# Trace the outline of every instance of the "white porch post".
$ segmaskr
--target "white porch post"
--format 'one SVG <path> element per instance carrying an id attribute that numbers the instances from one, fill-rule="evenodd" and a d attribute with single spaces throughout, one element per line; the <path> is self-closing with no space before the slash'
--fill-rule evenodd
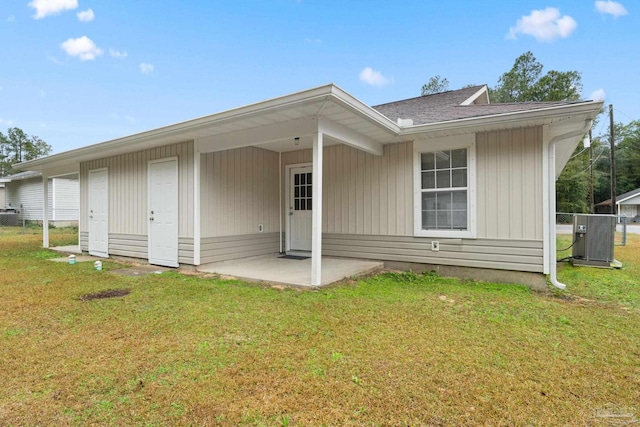
<path id="1" fill-rule="evenodd" d="M 42 223 L 43 231 L 43 248 L 49 248 L 49 223 L 48 219 L 49 215 L 48 198 L 48 174 L 44 171 L 42 172 L 43 188 L 43 219 Z"/>
<path id="2" fill-rule="evenodd" d="M 311 286 L 320 286 L 321 282 L 322 233 L 322 187 L 323 177 L 322 173 L 323 167 L 323 132 L 318 132 L 313 135 L 313 163 L 312 178 L 313 176 L 312 193 L 313 206 L 312 209 L 312 251 L 311 274 Z"/>
<path id="3" fill-rule="evenodd" d="M 194 249 L 194 265 L 200 265 L 201 253 L 201 179 L 200 175 L 201 163 L 201 156 L 198 141 L 194 141 L 194 166 L 193 170 L 194 176 L 194 184 L 193 188 L 194 194 L 194 204 L 193 208 L 194 212 L 194 231 L 193 229 L 194 237 L 193 241 Z"/>

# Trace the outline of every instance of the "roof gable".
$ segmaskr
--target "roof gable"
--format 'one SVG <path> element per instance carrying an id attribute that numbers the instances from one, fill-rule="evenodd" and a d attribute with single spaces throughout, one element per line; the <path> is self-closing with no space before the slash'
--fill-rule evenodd
<path id="1" fill-rule="evenodd" d="M 429 95 L 373 106 L 372 108 L 395 122 L 401 119 L 411 119 L 414 125 L 421 125 L 463 119 L 534 110 L 558 106 L 578 104 L 583 101 L 571 102 L 535 102 L 490 104 L 485 84 L 480 86 L 472 86 L 454 91 L 450 91 Z"/>

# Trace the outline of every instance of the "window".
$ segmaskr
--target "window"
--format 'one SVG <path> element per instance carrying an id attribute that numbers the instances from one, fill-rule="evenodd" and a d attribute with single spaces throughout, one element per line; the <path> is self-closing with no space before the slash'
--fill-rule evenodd
<path id="1" fill-rule="evenodd" d="M 466 135 L 462 137 L 449 137 L 431 141 L 416 142 L 414 153 L 415 193 L 415 235 L 435 237 L 473 237 L 475 220 L 473 202 L 475 194 L 475 148 L 475 135 Z"/>

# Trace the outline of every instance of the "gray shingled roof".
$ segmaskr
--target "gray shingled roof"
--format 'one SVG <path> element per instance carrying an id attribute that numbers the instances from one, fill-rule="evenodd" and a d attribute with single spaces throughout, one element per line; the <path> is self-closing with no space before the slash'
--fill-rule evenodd
<path id="1" fill-rule="evenodd" d="M 483 87 L 483 85 L 467 88 L 393 102 L 371 107 L 396 123 L 398 118 L 405 119 L 412 119 L 414 125 L 419 125 L 461 119 L 494 115 L 522 111 L 526 111 L 571 104 L 576 102 L 539 102 L 484 104 L 459 105 Z"/>
<path id="2" fill-rule="evenodd" d="M 616 201 L 619 201 L 636 195 L 640 195 L 640 188 L 636 189 L 616 196 Z M 595 204 L 595 206 L 610 206 L 612 201 L 613 200 L 609 199 L 606 200 L 599 203 Z"/>

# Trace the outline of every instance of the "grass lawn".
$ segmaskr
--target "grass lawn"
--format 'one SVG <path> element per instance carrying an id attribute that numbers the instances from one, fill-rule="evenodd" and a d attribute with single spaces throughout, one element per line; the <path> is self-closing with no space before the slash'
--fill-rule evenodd
<path id="1" fill-rule="evenodd" d="M 631 236 L 627 247 L 616 247 L 616 257 L 626 264 L 622 271 L 560 266 L 559 279 L 569 285 L 566 292 L 535 293 L 522 286 L 460 281 L 427 275 L 388 273 L 315 291 L 284 290 L 236 281 L 169 273 L 139 277 L 120 277 L 107 272 L 119 265 L 105 261 L 103 272 L 93 270 L 92 262 L 73 265 L 46 261 L 53 254 L 40 248 L 40 234 L 19 235 L 16 229 L 0 229 L 0 425 L 158 425 L 326 426 L 573 425 L 639 425 L 640 414 L 640 236 Z M 83 295 L 113 289 L 130 289 L 128 296 L 81 301 Z M 64 230 L 51 230 L 52 244 L 70 244 L 75 235 Z"/>

